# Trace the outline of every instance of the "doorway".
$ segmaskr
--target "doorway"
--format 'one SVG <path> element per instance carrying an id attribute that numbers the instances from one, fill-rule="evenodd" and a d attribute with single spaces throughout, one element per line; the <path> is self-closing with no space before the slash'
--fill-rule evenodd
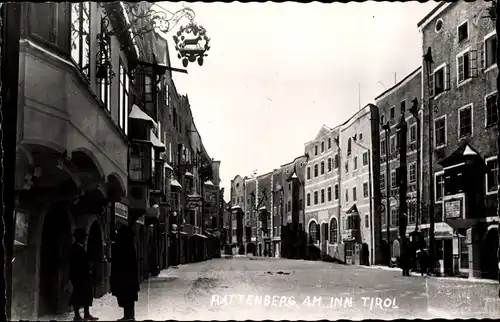
<path id="1" fill-rule="evenodd" d="M 72 243 L 72 237 L 71 224 L 65 208 L 59 205 L 54 205 L 48 212 L 45 217 L 42 229 L 40 249 L 39 304 L 38 312 L 40 316 L 46 315 L 59 314 L 68 311 L 69 307 L 68 304 L 70 296 L 69 290 L 66 286 L 70 284 L 69 277 L 69 254 Z"/>
<path id="2" fill-rule="evenodd" d="M 360 258 L 361 265 L 364 265 L 369 266 L 369 248 L 367 244 L 368 243 L 363 243 L 362 246 L 361 250 L 361 254 Z"/>
<path id="3" fill-rule="evenodd" d="M 104 281 L 103 248 L 103 240 L 101 232 L 101 228 L 100 224 L 95 220 L 90 227 L 87 245 L 87 251 L 92 261 L 94 268 L 92 272 L 92 278 L 93 286 L 94 298 L 98 298 L 105 294 L 105 290 Z"/>
<path id="4" fill-rule="evenodd" d="M 487 231 L 485 236 L 483 240 L 481 251 L 481 272 L 482 278 L 498 280 L 498 268 L 497 255 L 499 239 L 498 236 L 498 228 L 492 228 Z"/>
<path id="5" fill-rule="evenodd" d="M 327 223 L 322 223 L 321 226 L 321 257 L 328 255 L 328 248 L 329 232 L 329 228 Z"/>

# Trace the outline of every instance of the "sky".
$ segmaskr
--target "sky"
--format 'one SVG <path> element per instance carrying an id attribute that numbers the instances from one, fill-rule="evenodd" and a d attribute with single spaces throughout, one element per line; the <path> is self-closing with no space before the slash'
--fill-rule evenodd
<path id="1" fill-rule="evenodd" d="M 202 67 L 195 63 L 187 65 L 188 74 L 174 73 L 174 81 L 179 94 L 188 94 L 195 123 L 207 151 L 212 158 L 221 161 L 221 187 L 225 188 L 225 200 L 229 201 L 231 180 L 237 175 L 250 176 L 255 168 L 261 175 L 277 168 L 304 153 L 304 143 L 314 139 L 323 124 L 333 127 L 345 121 L 361 107 L 373 102 L 374 98 L 416 69 L 421 61 L 422 51 L 421 36 L 416 24 L 436 6 L 436 2 L 421 3 L 415 1 L 391 3 L 387 2 L 341 3 L 324 4 L 318 3 L 201 3 L 163 2 L 158 4 L 173 12 L 185 6 L 195 10 L 195 22 L 204 26 L 210 39 L 210 49 Z M 188 24 L 188 20 L 184 19 L 168 35 L 172 67 L 182 68 L 182 62 L 177 58 L 172 37 L 180 25 Z"/>

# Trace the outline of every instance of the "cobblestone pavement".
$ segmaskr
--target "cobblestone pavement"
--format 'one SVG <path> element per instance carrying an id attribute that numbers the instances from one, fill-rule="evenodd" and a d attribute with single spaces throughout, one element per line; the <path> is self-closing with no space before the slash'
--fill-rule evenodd
<path id="1" fill-rule="evenodd" d="M 352 266 L 321 262 L 311 262 L 299 260 L 271 259 L 238 257 L 230 259 L 214 259 L 206 262 L 183 265 L 176 269 L 170 268 L 154 278 L 143 283 L 136 307 L 136 319 L 141 320 L 149 319 L 158 320 L 172 319 L 183 320 L 247 320 L 270 320 L 367 319 L 424 318 L 499 317 L 497 296 L 498 285 L 484 283 L 421 277 L 417 276 L 403 277 L 400 270 L 374 269 L 370 267 Z M 116 320 L 123 315 L 112 296 L 107 295 L 94 303 L 91 312 L 102 320 Z M 63 316 L 47 317 L 43 319 L 71 320 L 71 314 Z M 382 303 L 377 303 L 376 298 L 382 299 Z"/>

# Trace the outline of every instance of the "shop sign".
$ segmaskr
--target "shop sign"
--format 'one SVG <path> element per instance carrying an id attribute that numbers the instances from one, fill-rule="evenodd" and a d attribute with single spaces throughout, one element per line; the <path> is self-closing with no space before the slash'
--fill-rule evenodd
<path id="1" fill-rule="evenodd" d="M 128 206 L 124 204 L 117 202 L 115 202 L 114 207 L 115 211 L 115 215 L 125 219 L 128 219 Z"/>
<path id="2" fill-rule="evenodd" d="M 468 228 L 470 229 L 467 229 L 466 234 L 466 244 L 472 244 L 472 229 Z"/>
<path id="3" fill-rule="evenodd" d="M 447 219 L 451 219 L 462 218 L 462 204 L 463 200 L 461 199 L 451 199 L 453 200 L 449 200 L 445 201 L 445 218 Z"/>

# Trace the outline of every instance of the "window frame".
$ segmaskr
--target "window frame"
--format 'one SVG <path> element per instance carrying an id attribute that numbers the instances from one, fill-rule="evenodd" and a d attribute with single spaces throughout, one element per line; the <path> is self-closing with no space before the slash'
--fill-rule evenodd
<path id="1" fill-rule="evenodd" d="M 369 198 L 369 185 L 368 181 L 364 181 L 366 182 L 363 182 L 363 198 Z M 365 192 L 365 186 L 366 188 L 366 195 Z"/>
<path id="2" fill-rule="evenodd" d="M 449 67 L 448 63 L 445 62 L 438 66 L 433 70 L 432 74 L 429 74 L 432 91 L 432 93 L 430 93 L 430 97 L 436 99 L 442 95 L 445 91 L 449 90 L 449 83 L 450 79 L 449 71 Z M 443 84 L 442 91 L 436 94 L 436 87 L 435 74 L 442 70 L 443 72 Z"/>
<path id="3" fill-rule="evenodd" d="M 488 124 L 488 107 L 487 102 L 488 104 L 488 98 L 495 95 L 496 96 L 498 96 L 498 91 L 494 91 L 484 96 L 484 104 L 485 112 L 484 110 L 485 116 L 485 127 L 490 127 L 496 125 L 497 125 L 498 119 L 498 114 L 496 118 L 495 117 L 493 123 Z M 496 97 L 494 101 L 496 106 L 498 97 Z M 494 110 L 498 113 L 497 107 L 495 107 Z"/>
<path id="4" fill-rule="evenodd" d="M 436 203 L 441 202 L 443 202 L 445 189 L 444 190 L 445 180 L 444 175 L 444 171 L 438 171 L 434 173 L 434 199 Z M 442 188 L 440 189 L 441 193 L 441 199 L 437 199 L 438 191 L 438 182 L 437 178 L 440 177 L 442 178 Z"/>
<path id="5" fill-rule="evenodd" d="M 393 189 L 397 188 L 397 183 L 396 170 L 394 169 L 390 171 L 391 188 Z M 393 185 L 393 173 L 394 175 L 394 182 L 395 182 Z"/>
<path id="6" fill-rule="evenodd" d="M 334 200 L 339 200 L 340 194 L 340 187 L 338 183 L 337 182 L 334 186 L 333 194 Z"/>
<path id="7" fill-rule="evenodd" d="M 362 163 L 363 167 L 368 166 L 369 160 L 368 151 L 364 151 L 362 155 Z M 365 160 L 365 155 L 366 157 L 366 163 Z"/>
<path id="8" fill-rule="evenodd" d="M 408 170 L 408 177 L 409 175 L 408 182 L 411 184 L 416 183 L 417 174 L 417 170 L 416 161 L 414 162 L 409 163 Z M 414 166 L 414 177 L 412 181 L 412 178 L 412 166 Z"/>
<path id="9" fill-rule="evenodd" d="M 409 142 L 412 143 L 416 142 L 417 140 L 417 123 L 413 123 L 410 125 L 409 134 Z M 414 133 L 415 135 L 413 139 L 412 137 L 412 131 L 414 128 Z"/>
<path id="10" fill-rule="evenodd" d="M 306 195 L 306 203 L 307 207 L 310 207 L 311 205 L 311 194 L 309 191 Z"/>
<path id="11" fill-rule="evenodd" d="M 320 162 L 320 174 L 323 175 L 325 174 L 325 164 L 324 160 Z"/>
<path id="12" fill-rule="evenodd" d="M 339 232 L 338 222 L 336 218 L 334 217 L 332 217 L 329 222 L 329 231 L 330 229 L 329 242 L 331 244 L 337 244 L 338 242 L 338 230 Z"/>
<path id="13" fill-rule="evenodd" d="M 483 50 L 484 54 L 481 58 L 481 67 L 485 73 L 497 67 L 497 62 L 491 63 L 493 64 L 488 65 L 488 56 L 489 58 L 488 52 L 488 48 L 487 44 L 493 37 L 497 38 L 497 42 L 498 42 L 498 38 L 495 30 L 486 35 L 483 39 Z"/>
<path id="14" fill-rule="evenodd" d="M 324 204 L 326 199 L 325 198 L 325 190 L 323 187 L 320 191 L 320 203 L 323 204 Z"/>
<path id="15" fill-rule="evenodd" d="M 306 171 L 307 173 L 307 180 L 311 180 L 311 168 L 312 167 L 308 166 Z"/>
<path id="16" fill-rule="evenodd" d="M 358 201 L 357 200 L 357 188 L 355 185 L 353 188 L 352 186 L 353 201 L 354 202 Z"/>
<path id="17" fill-rule="evenodd" d="M 385 172 L 381 172 L 383 173 L 380 173 L 379 179 L 380 185 L 380 189 L 381 191 L 386 189 L 386 184 L 385 180 L 386 180 Z"/>
<path id="18" fill-rule="evenodd" d="M 447 115 L 445 114 L 441 115 L 441 116 L 434 118 L 433 123 L 433 139 L 434 147 L 435 149 L 439 149 L 447 146 Z M 444 119 L 444 143 L 437 145 L 436 125 L 436 122 L 441 120 Z"/>
<path id="19" fill-rule="evenodd" d="M 473 132 L 474 128 L 473 124 L 474 122 L 473 107 L 473 103 L 469 103 L 469 104 L 463 106 L 459 108 L 457 112 L 458 116 L 458 138 L 459 140 L 468 136 L 473 136 Z M 469 109 L 470 111 L 470 129 L 471 127 L 470 133 L 463 135 L 462 136 L 461 129 L 461 111 Z"/>
<path id="20" fill-rule="evenodd" d="M 328 186 L 327 189 L 327 199 L 326 197 L 327 202 L 331 202 L 332 200 L 332 186 Z"/>
<path id="21" fill-rule="evenodd" d="M 380 145 L 380 151 L 381 156 L 385 156 L 387 155 L 386 146 L 386 142 L 385 144 L 386 139 L 384 137 L 382 140 L 381 138 Z"/>
<path id="22" fill-rule="evenodd" d="M 473 77 L 472 74 L 472 57 L 470 53 L 472 51 L 472 47 L 469 46 L 469 47 L 465 49 L 456 55 L 456 68 L 457 84 L 456 82 L 457 88 L 458 88 L 462 86 L 471 81 Z M 460 81 L 460 70 L 459 59 L 465 55 L 466 54 L 468 54 L 468 60 L 469 58 L 468 67 L 469 67 L 468 78 L 465 78 L 465 59 L 463 64 L 462 65 L 464 69 L 463 71 L 464 75 L 464 79 Z"/>
<path id="23" fill-rule="evenodd" d="M 314 205 L 318 205 L 319 203 L 319 195 L 318 190 L 314 190 L 313 193 L 313 203 Z"/>
<path id="24" fill-rule="evenodd" d="M 490 191 L 488 188 L 489 183 L 488 179 L 488 175 L 489 171 L 488 164 L 490 162 L 496 162 L 496 168 L 497 174 L 493 177 L 498 178 L 499 165 L 498 162 L 497 156 L 493 156 L 485 159 L 486 166 L 485 183 L 485 187 L 486 195 L 493 195 L 498 193 L 498 181 L 497 184 L 497 189 L 495 190 Z"/>
<path id="25" fill-rule="evenodd" d="M 390 120 L 394 120 L 395 118 L 395 106 L 392 106 L 389 111 L 390 115 Z"/>
<path id="26" fill-rule="evenodd" d="M 90 74 L 90 69 L 92 62 L 92 37 L 91 39 L 92 31 L 92 3 L 88 1 L 77 3 L 70 3 L 69 23 L 70 25 L 70 57 L 75 63 L 77 68 L 82 74 L 87 82 L 90 82 L 91 77 Z M 83 17 L 85 4 L 87 5 L 88 11 L 88 35 L 82 35 L 84 28 L 84 21 Z M 73 29 L 73 8 L 78 6 L 78 25 L 74 31 Z M 73 40 L 74 42 L 73 33 L 78 33 L 75 39 L 78 43 L 77 48 L 73 49 Z M 86 65 L 83 66 L 85 55 L 88 60 Z M 56 29 L 58 29 L 57 22 L 56 23 Z M 89 51 L 85 54 L 85 49 Z M 78 58 L 74 57 L 78 53 Z M 55 17 L 57 17 L 56 13 Z M 77 51 L 77 53 L 73 51 Z"/>
<path id="27" fill-rule="evenodd" d="M 353 161 L 353 171 L 356 171 L 358 169 L 358 165 L 357 163 L 358 157 L 356 156 L 354 156 Z"/>
<path id="28" fill-rule="evenodd" d="M 468 40 L 470 36 L 469 23 L 468 19 L 467 19 L 455 27 L 457 28 L 457 43 L 461 43 Z M 467 37 L 461 40 L 460 39 L 460 28 L 466 24 L 467 28 Z"/>
<path id="29" fill-rule="evenodd" d="M 319 175 L 319 166 L 317 162 L 315 165 L 314 163 L 314 178 L 317 178 Z"/>

